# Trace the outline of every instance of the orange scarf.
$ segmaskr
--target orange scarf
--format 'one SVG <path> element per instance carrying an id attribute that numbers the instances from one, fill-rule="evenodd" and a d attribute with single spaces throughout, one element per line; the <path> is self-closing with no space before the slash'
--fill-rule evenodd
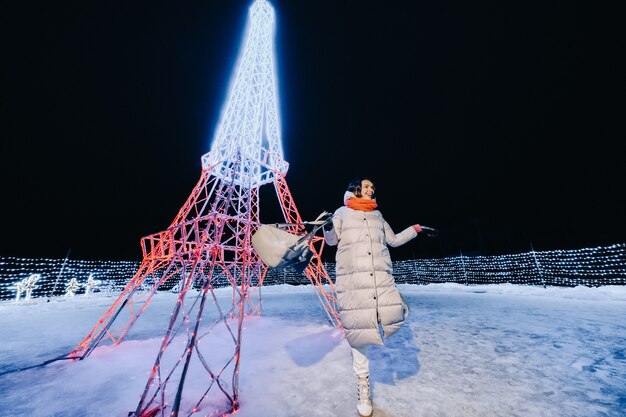
<path id="1" fill-rule="evenodd" d="M 375 200 L 370 200 L 354 197 L 352 197 L 347 200 L 346 205 L 349 208 L 356 210 L 367 212 L 373 211 L 377 208 L 377 204 Z"/>

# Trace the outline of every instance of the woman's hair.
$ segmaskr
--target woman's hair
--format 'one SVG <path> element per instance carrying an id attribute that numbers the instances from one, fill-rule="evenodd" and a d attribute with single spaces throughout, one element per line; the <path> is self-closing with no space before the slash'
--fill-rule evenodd
<path id="1" fill-rule="evenodd" d="M 375 184 L 374 183 L 370 178 L 366 177 L 359 177 L 352 179 L 349 183 L 347 187 L 347 191 L 352 192 L 356 197 L 361 198 L 362 196 L 361 190 L 362 186 L 361 185 L 363 180 L 367 180 L 373 183 L 371 184 Z"/>

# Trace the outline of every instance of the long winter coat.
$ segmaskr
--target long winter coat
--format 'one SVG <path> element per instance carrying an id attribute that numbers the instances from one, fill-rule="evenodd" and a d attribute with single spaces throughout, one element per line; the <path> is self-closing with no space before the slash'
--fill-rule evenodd
<path id="1" fill-rule="evenodd" d="M 367 212 L 355 210 L 343 205 L 333 214 L 333 230 L 324 232 L 326 243 L 330 245 L 338 245 L 336 256 L 336 288 L 341 320 L 346 332 L 346 337 L 351 347 L 361 347 L 373 344 L 382 345 L 383 341 L 378 325 L 380 321 L 385 338 L 399 330 L 403 323 L 403 301 L 394 281 L 391 261 L 387 245 L 397 247 L 416 237 L 417 233 L 412 226 L 396 235 L 378 210 Z M 354 195 L 348 192 L 344 197 L 344 205 Z"/>

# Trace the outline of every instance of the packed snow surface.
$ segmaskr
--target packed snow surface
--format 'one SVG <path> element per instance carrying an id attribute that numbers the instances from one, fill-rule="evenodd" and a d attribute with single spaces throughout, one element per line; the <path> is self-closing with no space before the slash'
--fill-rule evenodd
<path id="1" fill-rule="evenodd" d="M 382 347 L 369 347 L 375 417 L 567 416 L 572 417 L 626 416 L 626 287 L 574 288 L 547 288 L 509 285 L 473 286 L 441 284 L 424 286 L 399 285 L 412 311 L 407 324 Z M 351 367 L 350 349 L 341 332 L 329 326 L 312 287 L 281 286 L 263 288 L 263 317 L 246 320 L 242 347 L 240 381 L 241 408 L 237 417 L 356 416 L 356 380 Z M 74 363 L 61 360 L 47 366 L 0 376 L 0 416 L 125 416 L 135 408 L 142 393 L 176 299 L 176 294 L 159 293 L 120 346 L 99 346 L 88 359 Z M 35 364 L 70 351 L 87 333 L 114 299 L 94 295 L 62 299 L 0 304 L 0 371 Z M 226 290 L 217 295 L 227 301 L 230 291 Z M 216 346 L 215 355 L 221 355 L 220 346 Z M 190 385 L 199 381 L 190 376 Z"/>

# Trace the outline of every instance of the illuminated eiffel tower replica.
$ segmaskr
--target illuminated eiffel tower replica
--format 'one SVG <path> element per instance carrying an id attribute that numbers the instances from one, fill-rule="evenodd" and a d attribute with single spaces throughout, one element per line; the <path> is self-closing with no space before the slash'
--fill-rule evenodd
<path id="1" fill-rule="evenodd" d="M 268 270 L 251 247 L 251 236 L 259 226 L 259 187 L 273 183 L 286 223 L 292 223 L 291 232 L 302 234 L 306 232 L 285 178 L 289 164 L 283 160 L 274 61 L 274 10 L 266 0 L 256 0 L 249 9 L 248 29 L 225 106 L 210 151 L 202 157 L 202 174 L 191 194 L 169 227 L 164 231 L 142 238 L 143 260 L 138 270 L 117 299 L 67 358 L 84 359 L 101 343 L 108 341 L 119 344 L 139 317 L 146 309 L 157 290 L 175 288 L 179 295 L 144 391 L 133 415 L 137 417 L 190 415 L 213 409 L 217 416 L 236 411 L 239 406 L 238 376 L 244 316 L 260 315 L 259 289 Z M 332 282 L 319 256 L 323 247 L 323 238 L 315 237 L 311 243 L 314 255 L 305 271 L 331 323 L 340 326 Z M 229 285 L 233 288 L 225 298 L 215 287 Z"/>

